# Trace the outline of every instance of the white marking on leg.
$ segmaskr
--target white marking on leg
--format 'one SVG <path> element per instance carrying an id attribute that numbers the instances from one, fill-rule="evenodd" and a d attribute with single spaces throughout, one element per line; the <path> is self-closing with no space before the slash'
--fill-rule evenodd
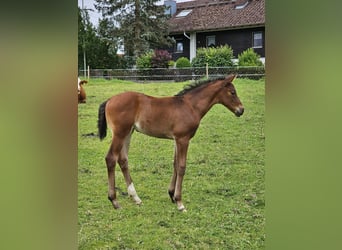
<path id="1" fill-rule="evenodd" d="M 186 210 L 184 205 L 180 202 L 177 202 L 177 206 L 179 211 L 183 212 L 187 212 L 187 210 Z"/>
<path id="2" fill-rule="evenodd" d="M 133 181 L 128 187 L 128 192 L 129 196 L 133 196 L 132 197 L 136 203 L 137 205 L 138 203 L 138 205 L 142 203 L 141 199 L 138 196 L 134 187 Z"/>

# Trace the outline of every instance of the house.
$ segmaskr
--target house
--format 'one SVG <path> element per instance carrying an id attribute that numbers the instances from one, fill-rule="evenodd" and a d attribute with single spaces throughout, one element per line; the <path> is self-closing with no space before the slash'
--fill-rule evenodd
<path id="1" fill-rule="evenodd" d="M 177 3 L 173 0 L 168 0 L 163 3 L 170 8 L 166 9 L 171 16 L 168 22 L 170 35 L 176 42 L 174 46 L 170 51 L 174 61 L 181 57 L 186 57 L 192 60 L 196 55 L 196 48 L 225 45 L 226 44 L 232 47 L 234 56 L 236 59 L 240 53 L 247 49 L 252 47 L 256 53 L 258 53 L 263 61 L 265 60 L 265 0 L 197 0 Z"/>

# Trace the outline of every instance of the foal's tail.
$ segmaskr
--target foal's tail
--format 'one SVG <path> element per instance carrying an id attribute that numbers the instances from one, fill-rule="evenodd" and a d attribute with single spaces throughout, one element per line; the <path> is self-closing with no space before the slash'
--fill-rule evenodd
<path id="1" fill-rule="evenodd" d="M 100 104 L 98 114 L 98 132 L 100 140 L 102 140 L 106 137 L 107 133 L 107 124 L 105 114 L 105 108 L 108 101 L 108 100 Z"/>

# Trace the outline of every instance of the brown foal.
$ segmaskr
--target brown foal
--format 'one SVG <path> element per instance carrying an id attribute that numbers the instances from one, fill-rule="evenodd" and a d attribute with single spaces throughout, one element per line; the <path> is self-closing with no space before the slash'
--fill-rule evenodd
<path id="1" fill-rule="evenodd" d="M 82 82 L 78 77 L 78 103 L 86 103 L 86 93 L 82 85 L 88 82 L 86 80 L 82 80 Z"/>
<path id="2" fill-rule="evenodd" d="M 161 138 L 171 139 L 175 140 L 174 163 L 173 175 L 168 190 L 171 200 L 177 204 L 178 210 L 182 211 L 186 211 L 182 201 L 182 183 L 186 168 L 186 161 L 188 148 L 190 139 L 194 136 L 201 120 L 214 104 L 221 104 L 226 107 L 238 117 L 243 114 L 244 108 L 238 97 L 235 89 L 232 83 L 236 75 L 230 75 L 224 78 L 221 78 L 194 85 L 189 88 L 182 91 L 175 96 L 158 98 L 149 96 L 135 92 L 127 92 L 116 95 L 112 97 L 100 105 L 98 122 L 99 136 L 101 140 L 106 136 L 107 122 L 112 132 L 112 141 L 107 156 L 105 157 L 108 173 L 108 198 L 116 209 L 120 207 L 116 197 L 115 184 L 115 169 L 116 163 L 119 163 L 128 189 L 128 193 L 137 204 L 141 204 L 141 200 L 138 196 L 132 181 L 128 167 L 128 153 L 131 136 L 134 130 L 150 136 Z"/>

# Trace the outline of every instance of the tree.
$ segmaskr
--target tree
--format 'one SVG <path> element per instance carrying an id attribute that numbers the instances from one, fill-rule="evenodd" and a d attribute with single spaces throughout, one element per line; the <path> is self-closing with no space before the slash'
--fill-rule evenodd
<path id="1" fill-rule="evenodd" d="M 78 68 L 81 68 L 85 70 L 84 67 L 84 55 L 86 55 L 87 49 L 87 41 L 88 43 L 90 37 L 95 36 L 95 33 L 90 22 L 90 19 L 88 14 L 87 11 L 82 10 L 78 7 Z"/>
<path id="2" fill-rule="evenodd" d="M 103 19 L 97 30 L 90 21 L 89 15 L 86 10 L 81 10 L 79 7 L 78 12 L 78 25 L 79 29 L 78 36 L 78 65 L 79 69 L 84 69 L 84 51 L 86 56 L 86 66 L 90 65 L 92 69 L 93 68 L 124 68 L 125 64 L 124 60 L 117 56 L 116 52 L 117 50 L 117 42 L 107 31 L 110 24 L 105 22 Z"/>
<path id="3" fill-rule="evenodd" d="M 127 55 L 138 57 L 143 54 L 146 50 L 167 47 L 172 44 L 172 39 L 168 35 L 167 17 L 165 14 L 165 5 L 157 5 L 158 0 L 95 0 L 96 2 L 95 6 L 97 10 L 101 11 L 103 18 L 113 23 L 112 30 L 116 36 L 124 40 L 125 51 Z"/>

